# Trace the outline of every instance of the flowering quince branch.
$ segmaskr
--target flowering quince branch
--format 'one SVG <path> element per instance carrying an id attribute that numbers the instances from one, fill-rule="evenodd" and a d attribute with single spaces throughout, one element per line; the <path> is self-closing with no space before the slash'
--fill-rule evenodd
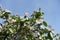
<path id="1" fill-rule="evenodd" d="M 44 13 L 40 10 L 42 9 L 40 7 L 38 11 L 34 11 L 32 15 L 29 17 L 28 16 L 28 12 L 25 12 L 23 17 L 22 17 L 18 15 L 10 15 L 11 13 L 11 11 L 7 10 L 3 10 L 0 6 L 0 18 L 4 19 L 3 20 L 3 23 L 0 24 L 0 39 L 3 40 L 51 40 L 58 39 L 59 40 L 59 36 L 55 34 L 52 28 L 50 28 L 48 24 L 44 21 L 44 16 L 43 18 Z M 57 39 L 57 37 L 58 37 L 58 38 Z"/>

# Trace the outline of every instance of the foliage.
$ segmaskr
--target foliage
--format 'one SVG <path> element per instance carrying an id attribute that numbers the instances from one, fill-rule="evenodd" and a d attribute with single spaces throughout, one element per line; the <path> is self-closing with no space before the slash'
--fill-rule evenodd
<path id="1" fill-rule="evenodd" d="M 0 23 L 0 40 L 52 40 L 56 39 L 57 36 L 54 32 L 52 28 L 48 25 L 44 19 L 44 16 L 43 18 L 44 13 L 42 12 L 40 8 L 39 9 L 38 11 L 34 11 L 32 15 L 29 17 L 28 16 L 27 12 L 26 14 L 25 12 L 24 17 L 22 17 L 18 15 L 11 15 L 11 12 L 8 10 L 3 10 L 0 6 L 0 18 L 3 19 L 3 23 Z M 59 40 L 59 38 L 57 39 Z"/>

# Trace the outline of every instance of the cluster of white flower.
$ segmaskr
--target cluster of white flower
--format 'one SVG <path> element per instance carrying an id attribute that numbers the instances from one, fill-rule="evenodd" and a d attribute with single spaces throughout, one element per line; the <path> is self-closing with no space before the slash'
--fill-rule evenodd
<path id="1" fill-rule="evenodd" d="M 30 27 L 30 30 L 35 30 L 35 28 L 34 27 Z"/>
<path id="2" fill-rule="evenodd" d="M 37 19 L 36 22 L 36 24 L 41 24 L 43 21 L 43 19 Z"/>
<path id="3" fill-rule="evenodd" d="M 35 38 L 39 36 L 41 36 L 39 32 L 37 31 L 33 32 L 35 33 L 32 32 L 32 34 Z"/>
<path id="4" fill-rule="evenodd" d="M 10 16 L 7 21 L 10 23 L 16 22 L 16 20 L 11 18 Z"/>

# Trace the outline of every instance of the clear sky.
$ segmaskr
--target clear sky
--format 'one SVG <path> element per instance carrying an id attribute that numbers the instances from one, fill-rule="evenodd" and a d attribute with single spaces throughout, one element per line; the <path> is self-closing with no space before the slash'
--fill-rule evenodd
<path id="1" fill-rule="evenodd" d="M 7 9 L 12 11 L 13 14 L 17 13 L 22 16 L 24 13 L 24 12 L 28 12 L 30 16 L 30 13 L 31 15 L 33 11 L 39 9 L 37 8 L 41 8 L 45 14 L 44 17 L 46 22 L 50 25 L 52 25 L 55 30 L 55 32 L 60 33 L 60 0 L 0 0 L 0 4 L 2 5 L 3 9 Z M 1 19 L 0 18 L 0 20 L 1 20 Z"/>

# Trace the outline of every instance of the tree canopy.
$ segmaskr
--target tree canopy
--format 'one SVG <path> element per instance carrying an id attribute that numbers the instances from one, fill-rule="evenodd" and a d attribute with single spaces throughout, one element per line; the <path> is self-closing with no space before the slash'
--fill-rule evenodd
<path id="1" fill-rule="evenodd" d="M 25 15 L 21 17 L 21 16 L 15 14 L 15 15 L 10 12 L 9 10 L 5 10 L 0 7 L 0 18 L 4 20 L 2 21 L 4 22 L 0 23 L 0 40 L 59 40 L 60 38 L 60 34 L 56 34 L 54 33 L 54 29 L 49 25 L 47 23 L 44 19 L 44 11 L 43 13 L 40 7 L 37 11 L 35 11 L 30 15 L 32 16 L 28 16 L 28 13 L 27 12 L 23 14 Z"/>

